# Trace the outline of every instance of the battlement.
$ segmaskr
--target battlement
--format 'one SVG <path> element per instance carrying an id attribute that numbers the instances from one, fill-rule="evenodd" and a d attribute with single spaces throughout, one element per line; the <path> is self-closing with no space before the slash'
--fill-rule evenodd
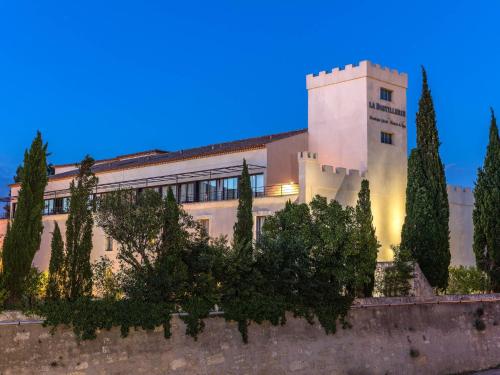
<path id="1" fill-rule="evenodd" d="M 364 177 L 366 175 L 365 174 L 356 169 L 348 169 L 341 167 L 334 168 L 333 166 L 327 165 L 321 165 L 321 170 L 323 173 L 327 173 L 342 176 L 360 177 Z"/>
<path id="2" fill-rule="evenodd" d="M 447 185 L 448 200 L 450 205 L 455 205 L 453 204 L 464 206 L 470 206 L 474 205 L 474 195 L 470 187 L 466 187 L 464 188 L 460 186 L 452 185 Z"/>
<path id="3" fill-rule="evenodd" d="M 299 159 L 310 160 L 316 160 L 317 158 L 317 154 L 312 152 L 302 151 L 298 153 L 298 155 Z"/>
<path id="4" fill-rule="evenodd" d="M 329 165 L 321 165 L 319 169 L 321 172 L 334 175 L 343 176 L 348 176 L 365 177 L 365 173 L 360 171 L 356 169 L 347 169 L 342 167 L 338 167 L 334 168 L 333 166 Z M 318 163 L 317 153 L 304 151 L 298 153 L 299 160 L 309 160 Z"/>
<path id="5" fill-rule="evenodd" d="M 384 81 L 397 86 L 407 88 L 408 77 L 406 73 L 399 73 L 397 70 L 386 67 L 382 67 L 378 64 L 374 64 L 367 60 L 359 62 L 357 65 L 349 64 L 341 68 L 339 67 L 333 68 L 330 72 L 322 71 L 317 74 L 310 74 L 306 75 L 306 86 L 308 90 L 328 85 L 335 84 L 347 81 L 364 77 L 369 77 Z"/>
<path id="6" fill-rule="evenodd" d="M 467 193 L 472 193 L 472 191 L 470 187 L 464 187 L 457 185 L 447 185 L 447 191 L 448 193 L 452 192 Z"/>

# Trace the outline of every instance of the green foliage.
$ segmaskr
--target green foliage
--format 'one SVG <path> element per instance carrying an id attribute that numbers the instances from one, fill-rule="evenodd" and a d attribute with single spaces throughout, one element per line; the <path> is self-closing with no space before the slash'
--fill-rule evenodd
<path id="1" fill-rule="evenodd" d="M 473 250 L 475 254 L 477 266 L 489 275 L 491 282 L 491 286 L 494 292 L 500 292 L 500 141 L 496 119 L 492 109 L 491 114 L 491 121 L 489 135 L 489 142 L 483 167 L 478 170 L 478 176 L 474 191 L 475 203 L 473 214 L 474 232 Z"/>
<path id="2" fill-rule="evenodd" d="M 51 255 L 48 272 L 49 274 L 46 294 L 46 298 L 53 300 L 57 300 L 63 296 L 64 274 L 64 245 L 61 233 L 57 222 L 54 222 L 55 224 L 54 230 L 52 234 L 51 247 Z"/>
<path id="3" fill-rule="evenodd" d="M 348 207 L 344 209 L 337 201 L 328 202 L 325 198 L 316 196 L 310 205 L 287 203 L 284 209 L 267 218 L 263 230 L 262 238 L 258 245 L 257 263 L 264 280 L 261 284 L 262 294 L 266 297 L 261 300 L 261 310 L 268 313 L 263 316 L 274 324 L 285 323 L 285 311 L 291 311 L 294 315 L 303 317 L 312 323 L 316 316 L 327 333 L 335 333 L 338 319 L 346 326 L 345 316 L 354 298 L 355 276 L 355 266 L 356 260 L 354 210 Z"/>
<path id="4" fill-rule="evenodd" d="M 8 293 L 8 304 L 12 306 L 20 305 L 25 288 L 26 280 L 29 274 L 34 256 L 39 247 L 43 230 L 42 217 L 44 189 L 47 183 L 47 144 L 43 144 L 41 133 L 37 131 L 37 135 L 33 141 L 29 150 L 25 151 L 23 167 L 18 168 L 20 184 L 16 213 L 4 239 L 2 256 L 4 285 Z"/>
<path id="5" fill-rule="evenodd" d="M 119 299 L 122 295 L 119 276 L 113 272 L 113 263 L 107 256 L 101 256 L 100 259 L 92 264 L 92 275 L 93 295 L 100 298 L 115 300 Z"/>
<path id="6" fill-rule="evenodd" d="M 23 297 L 23 307 L 29 309 L 34 308 L 41 299 L 45 297 L 48 281 L 48 272 L 40 272 L 36 267 L 31 267 L 25 282 L 25 287 Z"/>
<path id="7" fill-rule="evenodd" d="M 406 216 L 402 231 L 402 240 L 401 247 L 410 252 L 419 265 L 431 286 L 441 289 L 446 289 L 448 278 L 448 269 L 451 257 L 449 247 L 449 209 L 444 168 L 439 155 L 439 141 L 436 123 L 436 118 L 431 93 L 428 86 L 426 73 L 423 68 L 423 87 L 416 118 L 417 132 L 417 148 L 411 151 L 408 163 L 408 182 L 406 194 Z"/>
<path id="8" fill-rule="evenodd" d="M 119 191 L 107 194 L 100 201 L 96 216 L 98 225 L 121 245 L 117 255 L 120 262 L 120 280 L 125 296 L 132 301 L 141 301 L 152 304 L 167 304 L 172 306 L 173 311 L 189 313 L 180 315 L 187 325 L 187 333 L 196 338 L 197 334 L 203 330 L 204 326 L 203 320 L 218 301 L 218 295 L 216 289 L 217 282 L 213 272 L 220 259 L 220 247 L 218 243 L 211 242 L 200 224 L 192 219 L 176 202 L 171 190 L 169 190 L 166 199 L 162 200 L 160 195 L 152 190 L 146 190 L 137 195 L 132 191 Z"/>
<path id="9" fill-rule="evenodd" d="M 244 342 L 248 342 L 248 327 L 250 323 L 268 321 L 274 324 L 285 324 L 287 311 L 312 323 L 317 319 L 327 333 L 335 333 L 339 320 L 344 328 L 349 326 L 346 317 L 358 287 L 362 288 L 373 276 L 372 258 L 376 256 L 378 246 L 373 229 L 368 184 L 363 183 L 357 210 L 342 207 L 338 202 L 316 196 L 310 205 L 287 203 L 284 209 L 267 218 L 260 243 L 254 248 L 252 241 L 252 194 L 246 162 L 240 181 L 240 199 L 233 244 L 230 249 L 225 238 L 211 240 L 202 227 L 178 205 L 170 189 L 165 200 L 155 191 L 146 189 L 138 194 L 134 191 L 124 190 L 108 193 L 100 199 L 96 214 L 97 224 L 120 245 L 117 256 L 120 263 L 118 274 L 113 273 L 110 259 L 103 258 L 93 265 L 94 288 L 100 299 L 93 300 L 85 296 L 70 300 L 48 301 L 40 307 L 41 313 L 47 317 L 46 325 L 71 324 L 80 339 L 94 338 L 97 330 L 120 326 L 125 336 L 131 326 L 151 329 L 163 325 L 166 338 L 170 335 L 170 314 L 177 312 L 186 324 L 186 333 L 196 338 L 205 326 L 204 320 L 215 306 L 222 307 L 226 321 L 236 321 Z"/>
<path id="10" fill-rule="evenodd" d="M 446 290 L 446 294 L 474 294 L 485 293 L 490 290 L 490 283 L 487 274 L 476 267 L 470 267 L 461 266 L 457 267 L 450 267 L 449 274 L 449 279 L 448 286 Z"/>
<path id="11" fill-rule="evenodd" d="M 94 161 L 90 156 L 86 156 L 80 164 L 76 180 L 72 181 L 70 185 L 70 205 L 69 212 L 66 224 L 66 241 L 65 270 L 66 274 L 65 285 L 66 296 L 71 300 L 75 300 L 83 296 L 90 296 L 92 292 L 92 274 L 90 262 L 90 255 L 92 248 L 93 212 L 96 204 L 92 198 L 92 194 L 97 184 L 97 178 L 91 171 Z"/>
<path id="12" fill-rule="evenodd" d="M 120 326 L 122 337 L 126 337 L 131 328 L 140 328 L 151 331 L 158 327 L 163 327 L 165 337 L 169 338 L 171 334 L 170 324 L 171 314 L 173 310 L 171 305 L 164 303 L 150 303 L 142 301 L 133 301 L 128 299 L 116 300 L 108 299 L 94 300 L 83 296 L 73 301 L 65 300 L 54 301 L 40 305 L 36 311 L 40 315 L 45 316 L 44 326 L 55 327 L 59 325 L 71 325 L 77 338 L 85 340 L 96 338 L 96 330 L 109 329 Z"/>
<path id="13" fill-rule="evenodd" d="M 253 201 L 250 178 L 246 161 L 243 160 L 242 174 L 238 183 L 239 198 L 236 221 L 233 231 L 233 250 L 225 253 L 222 298 L 221 303 L 225 319 L 238 322 L 238 327 L 245 343 L 248 341 L 248 326 L 251 320 L 259 320 L 258 307 L 261 303 L 262 297 L 258 292 L 258 286 L 261 278 L 255 264 L 253 242 L 253 222 L 252 209 Z"/>
<path id="14" fill-rule="evenodd" d="M 8 296 L 8 292 L 4 286 L 4 280 L 3 275 L 0 271 L 0 312 L 3 310 L 5 302 L 6 301 Z"/>
<path id="15" fill-rule="evenodd" d="M 394 255 L 394 264 L 384 270 L 383 289 L 382 294 L 387 297 L 408 296 L 411 290 L 411 286 L 410 282 L 413 278 L 414 262 L 409 251 L 398 246 L 393 246 L 392 248 Z"/>
<path id="16" fill-rule="evenodd" d="M 253 236 L 253 221 L 252 210 L 253 198 L 250 178 L 247 165 L 246 160 L 243 160 L 242 174 L 238 182 L 238 190 L 239 198 L 237 212 L 237 217 L 233 232 L 233 239 L 234 247 L 236 248 L 248 250 L 247 253 L 251 255 L 251 248 Z"/>
<path id="17" fill-rule="evenodd" d="M 368 180 L 363 180 L 361 186 L 355 211 L 355 220 L 356 224 L 355 235 L 355 243 L 358 259 L 356 263 L 356 278 L 357 282 L 356 293 L 357 297 L 372 297 L 375 282 L 375 271 L 377 263 L 377 256 L 379 245 L 373 224 L 373 217 L 371 209 L 371 205 L 369 184 Z"/>

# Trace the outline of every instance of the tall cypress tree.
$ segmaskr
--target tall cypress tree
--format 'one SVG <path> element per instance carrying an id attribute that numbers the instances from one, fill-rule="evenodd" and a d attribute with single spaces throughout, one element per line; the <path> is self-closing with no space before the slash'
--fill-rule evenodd
<path id="1" fill-rule="evenodd" d="M 356 265 L 357 271 L 356 277 L 358 282 L 357 295 L 367 297 L 371 297 L 373 292 L 375 279 L 375 272 L 377 261 L 377 256 L 379 245 L 373 224 L 373 217 L 371 209 L 371 204 L 369 184 L 368 180 L 364 179 L 361 184 L 361 188 L 358 195 L 358 199 L 355 211 L 356 230 L 355 234 L 356 242 L 356 249 L 358 260 Z"/>
<path id="2" fill-rule="evenodd" d="M 92 274 L 90 262 L 90 256 L 92 248 L 93 212 L 95 205 L 92 195 L 93 191 L 97 184 L 97 179 L 91 169 L 95 161 L 90 156 L 86 156 L 80 164 L 77 177 L 70 185 L 70 205 L 68 217 L 66 224 L 66 240 L 65 271 L 66 275 L 65 286 L 66 295 L 70 300 L 74 300 L 82 296 L 90 296 L 92 292 Z"/>
<path id="3" fill-rule="evenodd" d="M 245 343 L 248 341 L 248 325 L 253 316 L 258 309 L 259 300 L 257 288 L 259 278 L 253 257 L 253 237 L 252 192 L 250 178 L 246 161 L 243 159 L 243 164 L 242 173 L 238 183 L 238 187 L 239 199 L 237 211 L 237 217 L 233 233 L 233 248 L 225 260 L 225 270 L 223 284 L 223 288 L 222 307 L 225 313 L 226 320 L 232 320 L 237 322 L 239 330 Z"/>
<path id="4" fill-rule="evenodd" d="M 188 234 L 181 221 L 182 217 L 181 209 L 178 204 L 171 188 L 169 188 L 166 199 L 164 201 L 164 208 L 162 221 L 161 238 L 161 248 L 155 265 L 156 269 L 154 274 L 156 278 L 152 285 L 157 285 L 158 293 L 157 300 L 179 303 L 184 295 L 190 294 L 187 290 L 188 269 L 183 261 L 183 253 L 188 252 Z"/>
<path id="5" fill-rule="evenodd" d="M 19 305 L 24 289 L 24 285 L 31 268 L 34 256 L 40 245 L 43 230 L 42 217 L 42 212 L 44 204 L 44 191 L 47 184 L 47 144 L 43 144 L 41 133 L 38 132 L 29 149 L 25 152 L 23 166 L 19 170 L 20 187 L 15 215 L 10 228 L 4 240 L 2 256 L 4 277 L 4 284 L 9 294 L 7 303 L 13 305 Z"/>
<path id="6" fill-rule="evenodd" d="M 478 267 L 487 273 L 490 277 L 492 288 L 494 292 L 500 292 L 500 142 L 498 129 L 495 116 L 493 110 L 491 110 L 491 119 L 489 135 L 489 142 L 483 167 L 479 168 L 477 180 L 474 191 L 475 203 L 473 214 L 474 232 L 473 248 L 475 255 Z"/>
<path id="7" fill-rule="evenodd" d="M 242 174 L 238 182 L 238 187 L 239 199 L 237 211 L 237 219 L 233 229 L 234 232 L 233 237 L 233 243 L 237 248 L 246 252 L 246 253 L 251 252 L 253 235 L 252 201 L 253 197 L 250 178 L 247 165 L 246 160 L 243 160 Z"/>
<path id="8" fill-rule="evenodd" d="M 417 147 L 411 152 L 408 163 L 408 182 L 406 194 L 406 216 L 402 232 L 402 247 L 410 252 L 419 265 L 430 284 L 440 289 L 445 289 L 448 281 L 448 269 L 451 257 L 449 246 L 449 208 L 444 170 L 439 154 L 439 148 L 440 144 L 436 124 L 436 117 L 432 97 L 427 81 L 426 70 L 422 68 L 423 79 L 422 92 L 416 117 L 417 135 Z"/>
<path id="9" fill-rule="evenodd" d="M 54 300 L 60 299 L 62 295 L 62 289 L 64 278 L 63 271 L 64 273 L 64 245 L 60 229 L 56 221 L 55 223 L 55 227 L 52 234 L 51 247 L 51 256 L 49 266 L 49 275 L 46 293 L 47 299 Z"/>

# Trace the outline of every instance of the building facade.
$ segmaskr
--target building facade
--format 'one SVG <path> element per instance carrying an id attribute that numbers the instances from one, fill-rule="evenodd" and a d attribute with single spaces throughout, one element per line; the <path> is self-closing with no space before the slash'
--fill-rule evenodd
<path id="1" fill-rule="evenodd" d="M 237 187 L 243 159 L 248 162 L 254 196 L 254 235 L 258 237 L 265 217 L 283 208 L 288 200 L 299 203 L 308 202 L 317 194 L 339 201 L 343 205 L 355 206 L 361 180 L 366 177 L 370 182 L 372 207 L 377 236 L 380 243 L 379 261 L 392 260 L 391 245 L 400 243 L 401 228 L 404 220 L 407 165 L 407 124 L 406 101 L 407 75 L 362 60 L 357 66 L 350 65 L 306 77 L 306 86 L 308 94 L 308 125 L 306 129 L 177 151 L 154 150 L 97 161 L 94 170 L 99 180 L 95 195 L 118 189 L 131 188 L 138 190 L 152 188 L 165 195 L 170 186 L 186 211 L 204 224 L 211 236 L 227 235 L 230 240 L 236 216 L 238 191 Z M 45 270 L 49 264 L 51 235 L 56 221 L 64 232 L 69 204 L 69 185 L 76 173 L 75 164 L 55 165 L 55 174 L 50 176 L 46 191 L 43 221 L 44 229 L 40 251 L 35 256 L 34 265 Z M 472 215 L 473 199 L 470 189 L 449 187 L 452 264 L 474 264 L 472 249 Z M 97 227 L 94 231 L 92 260 L 105 254 L 112 259 L 117 252 L 117 245 Z M 13 184 L 11 188 L 11 213 L 15 212 L 19 185 Z M 5 220 L 0 222 L 0 233 L 5 230 Z"/>

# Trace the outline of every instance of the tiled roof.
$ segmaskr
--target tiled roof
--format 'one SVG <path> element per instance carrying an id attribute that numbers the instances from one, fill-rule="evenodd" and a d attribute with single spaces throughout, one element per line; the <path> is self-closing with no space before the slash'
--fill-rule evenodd
<path id="1" fill-rule="evenodd" d="M 157 149 L 151 149 L 153 150 L 148 150 L 134 153 L 119 155 L 115 157 L 95 160 L 96 165 L 97 164 L 125 159 L 134 158 L 145 155 L 158 154 L 163 154 L 168 153 L 168 151 Z M 61 164 L 53 165 L 53 167 L 58 168 L 63 167 L 74 166 L 78 163 L 68 163 L 64 164 Z"/>
<path id="2" fill-rule="evenodd" d="M 219 154 L 235 152 L 250 149 L 263 147 L 267 144 L 276 141 L 307 132 L 307 128 L 298 130 L 251 138 L 187 149 L 159 154 L 143 156 L 122 160 L 115 158 L 108 162 L 101 162 L 93 167 L 93 172 L 96 173 L 115 170 L 134 168 L 154 164 L 160 164 L 194 158 L 206 157 Z M 49 179 L 57 179 L 76 175 L 76 170 L 69 171 L 49 176 Z"/>

